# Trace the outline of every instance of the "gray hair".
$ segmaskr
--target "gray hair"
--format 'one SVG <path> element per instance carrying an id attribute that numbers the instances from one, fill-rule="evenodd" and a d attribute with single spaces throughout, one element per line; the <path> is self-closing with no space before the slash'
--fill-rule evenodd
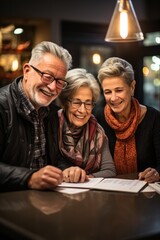
<path id="1" fill-rule="evenodd" d="M 71 98 L 78 89 L 83 86 L 86 86 L 90 88 L 92 92 L 93 96 L 93 100 L 94 102 L 98 101 L 100 94 L 100 87 L 97 80 L 96 79 L 92 74 L 87 72 L 85 69 L 81 68 L 74 68 L 76 69 L 69 70 L 66 76 L 66 79 L 65 79 L 68 83 L 67 87 L 66 88 L 62 90 L 61 94 L 59 96 L 61 103 L 64 107 L 67 107 L 68 103 L 68 101 L 67 100 Z"/>
<path id="2" fill-rule="evenodd" d="M 50 53 L 55 56 L 61 59 L 65 64 L 67 66 L 67 70 L 71 68 L 72 64 L 72 58 L 70 54 L 67 50 L 60 46 L 52 42 L 46 41 L 44 41 L 38 44 L 32 49 L 31 56 L 29 63 L 30 64 L 32 64 L 36 62 L 40 61 L 40 60 L 46 53 Z"/>
<path id="3" fill-rule="evenodd" d="M 121 58 L 116 57 L 112 57 L 110 58 L 109 58 L 103 63 L 98 72 L 98 78 L 100 83 L 102 83 L 105 78 L 118 77 L 119 77 L 123 78 L 125 82 L 126 82 L 129 86 L 134 79 L 134 71 L 132 65 L 125 60 Z"/>

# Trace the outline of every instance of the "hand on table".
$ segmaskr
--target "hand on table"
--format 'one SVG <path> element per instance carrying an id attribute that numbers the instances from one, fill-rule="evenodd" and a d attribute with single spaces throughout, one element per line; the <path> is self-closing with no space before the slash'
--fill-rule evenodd
<path id="1" fill-rule="evenodd" d="M 150 183 L 154 182 L 159 181 L 160 177 L 158 171 L 157 173 L 156 169 L 152 168 L 148 168 L 146 169 L 142 172 L 139 173 L 139 179 L 142 180 L 146 181 L 146 182 Z"/>
<path id="2" fill-rule="evenodd" d="M 84 182 L 88 180 L 88 176 L 86 174 L 85 170 L 81 169 L 82 168 L 75 166 L 77 167 L 70 167 L 64 170 L 63 173 L 63 181 L 66 182 L 70 182 L 74 183 L 79 182 Z"/>
<path id="3" fill-rule="evenodd" d="M 42 168 L 36 172 L 32 174 L 28 182 L 28 187 L 31 189 L 43 190 L 48 189 L 53 189 L 62 182 L 63 178 L 63 175 L 61 170 L 55 167 L 49 165 Z"/>

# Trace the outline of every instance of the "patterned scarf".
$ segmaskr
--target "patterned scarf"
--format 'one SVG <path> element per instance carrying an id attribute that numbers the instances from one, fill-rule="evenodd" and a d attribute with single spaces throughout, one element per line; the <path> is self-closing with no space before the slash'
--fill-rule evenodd
<path id="1" fill-rule="evenodd" d="M 123 174 L 137 172 L 137 155 L 136 151 L 135 134 L 138 125 L 140 120 L 140 115 L 141 111 L 139 103 L 135 98 L 132 98 L 131 105 L 131 111 L 129 117 L 129 119 L 125 122 L 120 122 L 115 118 L 111 109 L 106 103 L 106 105 L 104 109 L 105 118 L 107 122 L 112 129 L 114 129 L 116 137 L 116 142 L 114 152 L 114 160 L 116 168 L 117 174 Z"/>
<path id="2" fill-rule="evenodd" d="M 90 174 L 99 170 L 101 161 L 101 157 L 102 147 L 104 141 L 105 135 L 103 129 L 98 125 L 97 121 L 93 115 L 92 114 L 89 120 L 84 126 L 76 128 L 71 127 L 66 118 L 63 110 L 59 110 L 58 112 L 60 123 L 60 140 L 59 142 L 62 155 L 67 157 L 73 164 L 82 168 L 88 173 L 86 174 Z"/>

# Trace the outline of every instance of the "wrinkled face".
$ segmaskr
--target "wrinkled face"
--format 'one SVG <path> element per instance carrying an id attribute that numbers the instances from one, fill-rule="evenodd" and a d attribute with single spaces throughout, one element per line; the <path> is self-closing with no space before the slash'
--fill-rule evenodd
<path id="1" fill-rule="evenodd" d="M 91 115 L 92 111 L 92 102 L 93 96 L 92 92 L 90 88 L 86 86 L 82 86 L 76 91 L 71 100 L 73 100 L 72 102 L 68 102 L 68 107 L 66 110 L 66 114 L 68 119 L 72 126 L 76 127 L 80 127 L 87 123 Z M 78 104 L 79 100 L 86 103 L 86 107 L 85 106 L 85 104 L 81 104 L 81 106 Z M 90 108 L 88 109 L 90 110 L 86 109 L 86 108 Z M 73 102 L 74 100 L 74 104 Z"/>
<path id="2" fill-rule="evenodd" d="M 27 62 L 24 66 L 23 76 L 24 75 L 22 84 L 25 92 L 27 96 L 33 105 L 37 110 L 41 107 L 44 106 L 48 106 L 60 93 L 62 89 L 63 88 L 57 88 L 56 83 L 56 81 L 53 81 L 53 82 L 49 84 L 42 82 L 41 78 L 42 78 L 41 74 L 33 69 Z M 38 64 L 33 64 L 36 68 L 42 72 L 45 72 L 58 79 L 63 79 L 64 81 L 67 70 L 65 63 L 57 57 L 49 53 L 46 53 L 43 57 Z"/>
<path id="3" fill-rule="evenodd" d="M 111 78 L 105 78 L 102 83 L 102 87 L 104 95 L 106 102 L 110 107 L 115 114 L 120 114 L 128 116 L 129 112 L 130 112 L 131 102 L 131 98 L 134 93 L 135 85 L 135 80 L 133 80 L 130 86 L 121 78 L 119 77 L 113 77 Z"/>

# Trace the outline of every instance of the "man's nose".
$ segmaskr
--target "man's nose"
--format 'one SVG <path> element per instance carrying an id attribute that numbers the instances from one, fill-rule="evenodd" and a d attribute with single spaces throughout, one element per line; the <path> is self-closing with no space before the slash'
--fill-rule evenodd
<path id="1" fill-rule="evenodd" d="M 47 85 L 50 90 L 52 91 L 56 89 L 56 81 L 54 79 L 54 81 Z"/>

